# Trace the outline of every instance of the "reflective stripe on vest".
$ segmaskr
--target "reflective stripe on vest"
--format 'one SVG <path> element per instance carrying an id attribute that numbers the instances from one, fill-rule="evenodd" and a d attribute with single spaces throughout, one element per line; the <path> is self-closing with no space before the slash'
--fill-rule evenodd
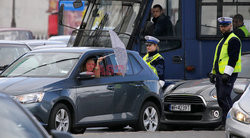
<path id="1" fill-rule="evenodd" d="M 151 58 L 148 58 L 149 54 L 146 54 L 143 58 L 143 59 L 153 71 L 158 77 L 157 69 L 150 64 L 155 60 L 160 57 L 163 57 L 158 53 L 156 54 Z"/>
<path id="2" fill-rule="evenodd" d="M 229 58 L 228 53 L 228 43 L 231 38 L 236 37 L 240 42 L 240 50 L 238 60 L 236 63 L 235 68 L 234 66 L 234 71 L 232 72 L 241 72 L 241 47 L 242 47 L 240 39 L 233 33 L 231 33 L 225 41 L 223 45 L 222 46 L 219 59 L 218 61 L 218 65 L 220 74 L 224 74 L 225 67 L 228 65 Z M 212 73 L 214 74 L 216 73 L 215 70 L 215 63 L 217 56 L 217 51 L 219 46 L 221 42 L 224 38 L 223 37 L 217 45 L 214 58 L 213 67 Z"/>
<path id="3" fill-rule="evenodd" d="M 246 28 L 245 25 L 242 26 L 238 28 L 241 29 L 244 33 L 246 38 L 247 37 L 250 35 L 250 34 Z"/>

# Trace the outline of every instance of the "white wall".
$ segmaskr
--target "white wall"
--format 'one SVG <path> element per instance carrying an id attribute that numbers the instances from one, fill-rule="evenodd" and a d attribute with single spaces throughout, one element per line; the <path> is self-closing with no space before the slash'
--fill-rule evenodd
<path id="1" fill-rule="evenodd" d="M 39 34 L 43 34 L 47 35 L 48 23 L 48 15 L 49 15 L 46 11 L 48 10 L 49 4 L 49 0 L 15 0 L 16 4 L 16 17 L 15 15 L 16 27 L 18 27 L 25 28 L 31 30 L 35 35 Z M 12 0 L 0 0 L 0 27 L 11 27 L 12 11 Z"/>

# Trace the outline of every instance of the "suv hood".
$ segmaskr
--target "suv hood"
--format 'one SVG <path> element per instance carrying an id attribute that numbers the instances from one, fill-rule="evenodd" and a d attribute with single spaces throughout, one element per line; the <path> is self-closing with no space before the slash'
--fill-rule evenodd
<path id="1" fill-rule="evenodd" d="M 49 85 L 60 81 L 66 79 L 64 78 L 40 78 L 22 77 L 15 77 L 11 78 L 0 78 L 0 91 L 6 93 L 10 95 L 18 95 L 35 92 L 43 91 L 46 86 L 49 89 L 50 86 Z"/>

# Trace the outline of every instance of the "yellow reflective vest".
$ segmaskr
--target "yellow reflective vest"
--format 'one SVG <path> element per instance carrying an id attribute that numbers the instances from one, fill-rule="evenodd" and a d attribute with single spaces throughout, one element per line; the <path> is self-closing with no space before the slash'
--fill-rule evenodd
<path id="1" fill-rule="evenodd" d="M 153 66 L 150 64 L 159 57 L 160 57 L 164 58 L 158 53 L 156 54 L 151 58 L 149 58 L 149 54 L 146 54 L 143 58 L 143 59 L 153 71 L 158 77 L 157 69 Z"/>
<path id="2" fill-rule="evenodd" d="M 240 40 L 234 33 L 231 33 L 225 41 L 223 45 L 222 46 L 219 59 L 218 62 L 218 66 L 220 74 L 224 74 L 225 67 L 228 65 L 229 58 L 228 53 L 228 43 L 231 38 L 235 37 Z M 240 43 L 240 50 L 238 60 L 236 63 L 235 67 L 234 68 L 234 72 L 233 70 L 234 74 L 236 72 L 241 72 L 241 49 L 242 45 L 241 44 L 241 40 Z M 215 74 L 216 74 L 215 68 L 215 64 L 217 57 L 217 51 L 220 44 L 223 40 L 224 39 L 223 37 L 217 45 L 214 58 L 212 73 Z"/>
<path id="3" fill-rule="evenodd" d="M 238 28 L 241 29 L 244 33 L 246 38 L 247 37 L 250 35 L 250 34 L 245 26 L 245 25 L 242 26 Z"/>

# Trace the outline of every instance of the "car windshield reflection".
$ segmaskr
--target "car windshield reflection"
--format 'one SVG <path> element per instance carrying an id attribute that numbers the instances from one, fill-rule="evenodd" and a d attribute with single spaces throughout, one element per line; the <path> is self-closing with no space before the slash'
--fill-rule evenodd
<path id="1" fill-rule="evenodd" d="M 15 77 L 19 76 L 38 77 L 63 77 L 67 76 L 77 62 L 79 57 L 80 57 L 80 54 L 74 53 L 33 53 L 23 57 L 16 62 L 7 69 L 1 75 L 5 77 Z"/>

